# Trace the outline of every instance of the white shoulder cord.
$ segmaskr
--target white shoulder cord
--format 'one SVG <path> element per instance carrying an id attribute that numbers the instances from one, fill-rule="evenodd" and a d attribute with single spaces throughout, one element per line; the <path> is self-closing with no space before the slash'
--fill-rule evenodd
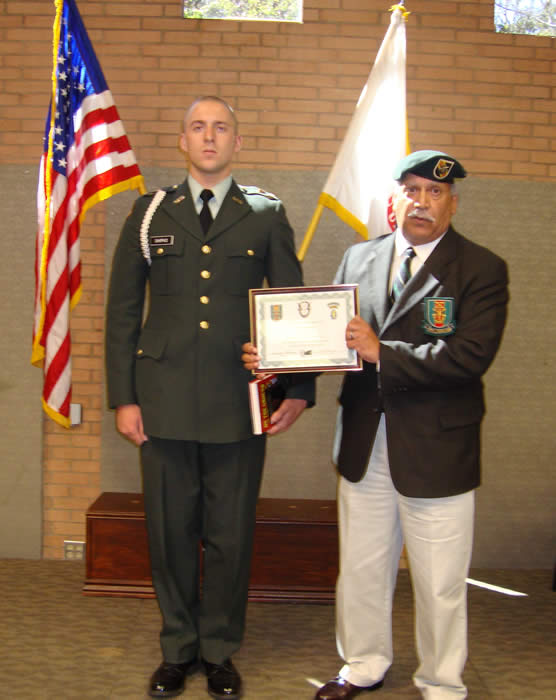
<path id="1" fill-rule="evenodd" d="M 141 224 L 140 231 L 140 245 L 145 259 L 150 266 L 151 264 L 151 260 L 148 235 L 151 221 L 156 210 L 166 195 L 165 190 L 158 190 L 155 194 L 149 206 L 146 211 Z"/>

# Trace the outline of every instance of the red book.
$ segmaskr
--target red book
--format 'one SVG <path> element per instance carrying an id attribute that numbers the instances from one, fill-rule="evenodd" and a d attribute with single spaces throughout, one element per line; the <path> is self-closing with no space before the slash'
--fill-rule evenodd
<path id="1" fill-rule="evenodd" d="M 254 434 L 261 434 L 267 431 L 271 427 L 270 418 L 272 414 L 280 405 L 285 395 L 285 391 L 276 374 L 264 374 L 249 382 L 249 393 L 252 423 Z"/>

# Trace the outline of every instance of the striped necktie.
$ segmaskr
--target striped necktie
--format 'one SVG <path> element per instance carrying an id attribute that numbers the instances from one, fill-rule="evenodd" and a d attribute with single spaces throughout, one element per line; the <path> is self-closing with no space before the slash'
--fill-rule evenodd
<path id="1" fill-rule="evenodd" d="M 213 220 L 208 204 L 209 200 L 214 196 L 212 191 L 208 189 L 203 189 L 200 194 L 200 198 L 203 200 L 203 205 L 199 215 L 201 226 L 205 235 L 206 235 L 208 231 Z"/>
<path id="2" fill-rule="evenodd" d="M 392 286 L 392 290 L 391 294 L 393 303 L 398 299 L 403 290 L 403 289 L 411 277 L 410 267 L 412 258 L 416 255 L 415 251 L 412 247 L 408 247 L 404 252 L 400 266 Z"/>

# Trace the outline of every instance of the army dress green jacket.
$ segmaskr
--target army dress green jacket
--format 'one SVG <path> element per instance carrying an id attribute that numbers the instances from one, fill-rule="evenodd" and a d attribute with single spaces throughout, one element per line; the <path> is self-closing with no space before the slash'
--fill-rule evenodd
<path id="1" fill-rule="evenodd" d="M 252 433 L 247 384 L 254 377 L 241 364 L 241 345 L 250 339 L 248 289 L 262 287 L 265 279 L 271 287 L 303 285 L 301 266 L 295 254 L 294 237 L 282 204 L 275 196 L 253 187 L 239 187 L 234 180 L 206 237 L 202 231 L 189 188 L 186 181 L 165 191 L 153 214 L 152 201 L 163 194 L 150 193 L 137 199 L 124 225 L 114 254 L 106 317 L 106 364 L 109 407 L 129 404 L 140 404 L 146 434 L 160 438 L 225 443 L 250 438 Z M 308 375 L 288 375 L 282 378 L 287 387 L 286 396 L 314 402 L 314 380 Z"/>

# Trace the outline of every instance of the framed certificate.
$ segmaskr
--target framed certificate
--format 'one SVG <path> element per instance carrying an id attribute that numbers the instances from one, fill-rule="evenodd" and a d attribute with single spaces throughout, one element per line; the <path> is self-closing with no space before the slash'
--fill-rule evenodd
<path id="1" fill-rule="evenodd" d="M 255 373 L 284 372 L 361 370 L 362 363 L 356 351 L 347 347 L 345 339 L 346 325 L 359 311 L 358 284 L 252 289 L 249 292 L 250 302 L 251 342 L 256 346 L 261 359 Z"/>

